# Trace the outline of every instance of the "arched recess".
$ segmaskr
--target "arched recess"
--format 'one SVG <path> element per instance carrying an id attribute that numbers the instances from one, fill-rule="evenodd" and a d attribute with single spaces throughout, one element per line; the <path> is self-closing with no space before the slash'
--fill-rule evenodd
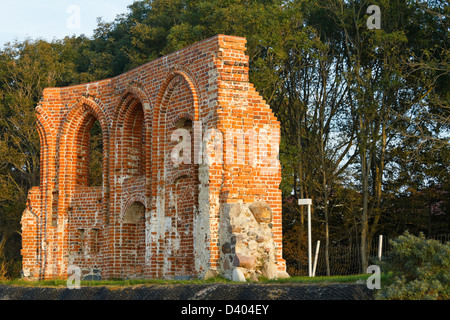
<path id="1" fill-rule="evenodd" d="M 69 248 L 69 241 L 77 232 L 77 227 L 82 229 L 92 227 L 94 220 L 100 224 L 108 225 L 109 217 L 109 157 L 110 137 L 107 117 L 99 100 L 95 100 L 88 96 L 82 96 L 70 109 L 61 123 L 56 139 L 57 153 L 56 165 L 58 181 L 52 193 L 53 218 L 52 227 L 58 227 L 55 242 L 55 246 L 62 248 Z M 85 175 L 89 161 L 89 150 L 90 130 L 97 119 L 100 124 L 103 142 L 103 185 L 99 187 L 90 187 Z M 53 254 L 52 261 L 58 261 L 56 273 L 62 275 L 67 274 L 67 268 L 69 261 L 69 255 L 66 250 L 59 250 Z M 90 210 L 95 210 L 98 214 L 88 217 L 84 211 L 84 207 L 80 206 L 87 195 L 95 200 L 88 204 Z M 79 216 L 75 219 L 71 219 L 75 215 Z"/>
<path id="2" fill-rule="evenodd" d="M 70 195 L 77 191 L 80 186 L 89 187 L 89 173 L 88 175 L 90 130 L 96 121 L 99 121 L 102 133 L 103 145 L 103 183 L 102 187 L 103 200 L 102 200 L 104 212 L 107 215 L 109 203 L 109 158 L 110 138 L 108 120 L 103 110 L 103 107 L 99 106 L 99 101 L 95 101 L 90 98 L 82 97 L 78 101 L 71 109 L 65 118 L 59 131 L 56 145 L 59 146 L 59 151 L 57 165 L 59 179 L 56 188 L 60 198 L 58 212 L 63 214 L 66 210 L 70 200 L 70 196 L 61 197 L 60 194 Z"/>
<path id="3" fill-rule="evenodd" d="M 151 196 L 151 137 L 152 131 L 151 110 L 149 100 L 139 83 L 133 82 L 127 86 L 127 88 L 122 95 L 119 105 L 115 112 L 113 125 L 114 131 L 112 145 L 114 149 L 111 165 L 112 172 L 111 177 L 111 183 L 114 184 L 115 196 L 115 217 L 121 221 L 125 214 L 130 196 L 135 197 L 137 196 L 142 197 L 142 203 L 147 204 Z"/>
<path id="4" fill-rule="evenodd" d="M 146 146 L 148 127 L 148 121 L 146 124 L 144 109 L 141 101 L 133 95 L 128 95 L 123 101 L 121 109 L 116 122 L 115 129 L 116 152 L 115 156 L 117 157 L 116 163 L 118 166 L 115 172 L 127 177 L 145 176 L 147 171 L 147 151 Z"/>
<path id="5" fill-rule="evenodd" d="M 118 276 L 122 278 L 139 278 L 145 275 L 145 257 L 146 243 L 145 239 L 146 221 L 146 209 L 151 197 L 151 155 L 152 119 L 150 103 L 148 97 L 140 84 L 136 82 L 131 82 L 123 93 L 114 117 L 114 131 L 112 145 L 114 149 L 111 165 L 111 182 L 114 186 L 115 194 L 115 213 L 120 239 L 117 249 L 115 261 L 119 266 Z"/>
<path id="6" fill-rule="evenodd" d="M 51 124 L 49 117 L 43 108 L 39 105 L 40 106 L 36 107 L 37 117 L 36 123 L 40 141 L 40 184 L 41 188 L 46 186 L 45 185 L 49 182 L 47 174 L 48 174 L 48 169 L 50 165 L 51 158 L 50 157 L 51 150 L 50 150 L 54 137 L 54 129 Z"/>
<path id="7" fill-rule="evenodd" d="M 197 87 L 193 78 L 187 70 L 180 70 L 170 72 L 160 89 L 158 93 L 153 115 L 152 125 L 154 133 L 152 137 L 152 159 L 155 159 L 152 163 L 152 181 L 158 181 L 160 186 L 164 181 L 158 179 L 158 175 L 164 168 L 164 161 L 167 160 L 167 150 L 174 145 L 169 141 L 171 133 L 177 128 L 178 121 L 182 118 L 189 119 L 194 122 L 200 120 L 199 95 Z M 190 107 L 186 108 L 180 107 L 187 102 L 182 98 L 176 103 L 170 102 L 180 85 L 188 89 L 190 98 Z M 152 188 L 154 194 L 158 187 L 155 182 Z M 167 114 L 172 110 L 174 115 Z"/>
<path id="8" fill-rule="evenodd" d="M 123 177 L 143 177 L 148 188 L 145 193 L 148 198 L 151 194 L 150 186 L 151 184 L 151 165 L 152 117 L 150 103 L 148 97 L 139 83 L 133 82 L 127 86 L 114 116 L 114 140 L 111 144 L 115 147 L 114 154 L 114 175 L 119 175 Z"/>
<path id="9" fill-rule="evenodd" d="M 133 199 L 127 204 L 122 222 L 120 226 L 119 254 L 120 278 L 143 278 L 145 275 L 145 256 L 146 250 L 145 223 L 145 215 L 146 207 L 144 203 L 137 199 Z"/>
<path id="10" fill-rule="evenodd" d="M 175 70 L 169 74 L 158 93 L 153 120 L 154 133 L 153 138 L 153 193 L 158 198 L 152 202 L 153 207 L 158 203 L 164 202 L 163 210 L 158 211 L 159 219 L 170 220 L 172 225 L 168 236 L 169 240 L 165 242 L 165 249 L 158 259 L 164 259 L 169 262 L 160 273 L 166 276 L 196 276 L 199 272 L 195 269 L 194 252 L 194 221 L 198 206 L 198 165 L 195 164 L 193 156 L 189 164 L 174 165 L 171 154 L 178 142 L 172 140 L 172 133 L 179 129 L 185 129 L 191 135 L 191 156 L 194 155 L 195 131 L 193 127 L 199 119 L 199 101 L 198 90 L 192 77 L 184 70 Z"/>
<path id="11" fill-rule="evenodd" d="M 39 186 L 42 188 L 44 185 L 45 178 L 47 170 L 46 165 L 48 161 L 48 144 L 47 135 L 42 125 L 38 120 L 37 122 L 37 130 L 39 135 L 40 147 L 40 155 L 39 164 L 40 162 Z"/>
<path id="12" fill-rule="evenodd" d="M 39 185 L 42 196 L 39 210 L 43 215 L 43 221 L 44 225 L 40 226 L 41 229 L 47 226 L 47 219 L 52 219 L 52 216 L 57 217 L 57 197 L 55 197 L 55 203 L 52 202 L 52 194 L 55 188 L 54 175 L 53 177 L 54 172 L 50 169 L 54 167 L 55 155 L 54 143 L 55 139 L 55 129 L 49 116 L 40 104 L 36 107 L 37 117 L 36 122 L 40 140 L 40 168 Z M 55 213 L 52 209 L 53 203 L 55 206 Z"/>
<path id="13" fill-rule="evenodd" d="M 44 191 L 49 187 L 47 186 L 49 167 L 49 143 L 47 135 L 47 130 L 45 124 L 38 120 L 37 123 L 37 129 L 39 134 L 40 142 L 40 175 L 39 179 L 40 181 L 39 185 L 41 197 L 38 205 L 39 214 L 37 215 L 33 212 L 35 204 L 31 203 L 28 205 L 31 207 L 26 209 L 36 218 L 35 230 L 36 234 L 35 241 L 36 259 L 35 263 L 40 266 L 43 257 L 41 249 L 42 231 L 45 226 L 41 223 L 43 219 L 46 226 L 48 214 L 47 213 L 47 192 Z M 22 230 L 22 234 L 27 234 L 26 230 Z"/>

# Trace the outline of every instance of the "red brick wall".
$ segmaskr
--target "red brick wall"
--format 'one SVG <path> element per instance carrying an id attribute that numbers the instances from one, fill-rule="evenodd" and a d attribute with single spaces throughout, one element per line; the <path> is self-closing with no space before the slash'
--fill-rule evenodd
<path id="1" fill-rule="evenodd" d="M 32 278 L 66 278 L 68 265 L 75 265 L 83 269 L 83 275 L 99 275 L 103 278 L 201 276 L 209 269 L 219 269 L 220 247 L 218 232 L 221 208 L 225 203 L 267 201 L 274 213 L 273 227 L 274 239 L 278 246 L 278 270 L 286 270 L 281 253 L 281 193 L 278 187 L 281 179 L 280 167 L 251 162 L 264 149 L 274 152 L 273 144 L 259 143 L 254 150 L 246 144 L 241 154 L 243 161 L 225 161 L 207 166 L 194 160 L 199 151 L 205 152 L 203 144 L 193 144 L 191 149 L 192 163 L 176 166 L 171 159 L 171 152 L 178 142 L 171 139 L 171 134 L 181 127 L 189 129 L 193 143 L 201 141 L 208 129 L 220 129 L 225 139 L 229 132 L 267 129 L 279 136 L 279 124 L 270 109 L 248 81 L 248 58 L 245 54 L 247 40 L 243 38 L 218 35 L 154 61 L 114 78 L 92 83 L 62 88 L 45 89 L 42 103 L 37 107 L 39 132 L 41 140 L 41 185 L 30 192 L 28 210 L 23 217 L 23 267 L 26 275 Z M 103 141 L 103 187 L 89 187 L 89 134 L 91 126 L 98 120 L 102 129 Z M 192 127 L 185 127 L 183 120 L 191 120 Z M 231 148 L 224 144 L 223 148 L 224 156 Z"/>

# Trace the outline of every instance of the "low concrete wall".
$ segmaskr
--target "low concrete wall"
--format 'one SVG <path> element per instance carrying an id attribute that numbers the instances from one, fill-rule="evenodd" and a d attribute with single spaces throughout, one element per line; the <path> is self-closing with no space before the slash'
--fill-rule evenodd
<path id="1" fill-rule="evenodd" d="M 264 301 L 275 300 L 373 300 L 373 291 L 368 289 L 365 285 L 351 284 L 312 285 L 290 284 L 204 284 L 200 285 L 189 284 L 185 285 L 146 285 L 126 287 L 86 287 L 70 290 L 64 287 L 28 287 L 0 286 L 0 300 L 195 300 L 231 300 Z"/>

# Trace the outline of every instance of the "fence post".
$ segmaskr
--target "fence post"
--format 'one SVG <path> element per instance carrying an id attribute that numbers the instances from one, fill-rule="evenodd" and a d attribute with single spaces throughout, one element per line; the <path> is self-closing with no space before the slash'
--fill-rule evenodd
<path id="1" fill-rule="evenodd" d="M 312 225 L 311 218 L 311 211 L 312 199 L 299 199 L 298 202 L 299 206 L 303 205 L 307 205 L 308 207 L 308 269 L 309 277 L 312 277 L 312 254 L 311 243 L 312 239 L 311 232 L 311 223 Z"/>
<path id="2" fill-rule="evenodd" d="M 379 247 L 378 256 L 380 262 L 382 258 L 382 249 L 383 239 L 383 235 L 380 235 L 379 238 Z"/>
<path id="3" fill-rule="evenodd" d="M 317 264 L 319 251 L 320 247 L 320 241 L 317 242 L 316 251 L 314 265 L 312 277 L 315 277 Z"/>

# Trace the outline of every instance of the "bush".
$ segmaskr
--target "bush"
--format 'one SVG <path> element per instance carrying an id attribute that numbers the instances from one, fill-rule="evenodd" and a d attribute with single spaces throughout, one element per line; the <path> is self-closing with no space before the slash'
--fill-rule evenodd
<path id="1" fill-rule="evenodd" d="M 386 257 L 381 264 L 381 270 L 385 273 L 391 273 L 391 283 L 384 286 L 377 294 L 377 299 L 388 300 L 450 300 L 450 243 L 443 244 L 435 240 L 426 240 L 423 234 L 418 237 L 412 235 L 407 232 L 391 242 L 392 250 Z"/>
<path id="2" fill-rule="evenodd" d="M 22 265 L 21 261 L 16 261 L 12 260 L 8 261 L 5 260 L 0 258 L 0 281 L 2 281 L 20 278 L 21 277 Z"/>

